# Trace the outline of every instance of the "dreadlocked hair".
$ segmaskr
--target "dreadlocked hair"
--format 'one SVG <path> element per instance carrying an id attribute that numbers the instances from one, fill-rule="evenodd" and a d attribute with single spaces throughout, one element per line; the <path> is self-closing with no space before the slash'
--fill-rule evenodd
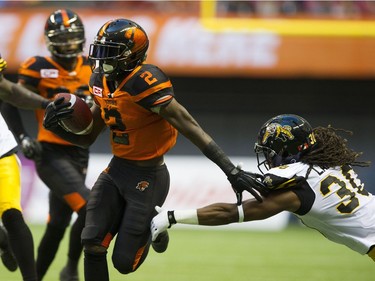
<path id="1" fill-rule="evenodd" d="M 362 162 L 357 160 L 358 157 L 362 155 L 362 152 L 356 152 L 351 149 L 347 147 L 347 139 L 344 138 L 338 135 L 337 132 L 344 132 L 350 135 L 354 134 L 350 131 L 342 129 L 338 129 L 334 128 L 329 125 L 328 127 L 317 127 L 312 130 L 316 139 L 316 144 L 302 157 L 301 161 L 308 164 L 312 165 L 316 165 L 324 168 L 340 166 L 347 165 L 355 166 L 366 167 L 370 166 L 370 161 Z"/>

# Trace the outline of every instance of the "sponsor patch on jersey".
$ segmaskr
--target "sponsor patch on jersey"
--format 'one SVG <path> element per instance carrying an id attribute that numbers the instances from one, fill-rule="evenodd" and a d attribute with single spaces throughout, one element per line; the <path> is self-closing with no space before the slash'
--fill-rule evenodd
<path id="1" fill-rule="evenodd" d="M 142 181 L 138 183 L 136 187 L 136 189 L 141 190 L 139 191 L 144 191 L 145 189 L 149 187 L 149 182 L 145 181 Z"/>
<path id="2" fill-rule="evenodd" d="M 56 69 L 42 69 L 40 70 L 41 78 L 58 78 L 59 74 L 59 71 Z"/>
<path id="3" fill-rule="evenodd" d="M 95 86 L 93 86 L 93 94 L 97 96 L 102 97 L 103 93 L 103 89 Z"/>

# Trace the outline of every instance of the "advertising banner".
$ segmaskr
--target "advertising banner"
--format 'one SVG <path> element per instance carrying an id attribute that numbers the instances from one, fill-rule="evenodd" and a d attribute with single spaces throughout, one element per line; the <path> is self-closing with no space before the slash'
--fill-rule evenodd
<path id="1" fill-rule="evenodd" d="M 266 25 L 259 25 L 250 30 L 228 22 L 225 28 L 212 28 L 223 24 L 220 21 L 208 24 L 197 16 L 184 14 L 163 14 L 144 12 L 140 13 L 111 10 L 100 11 L 80 8 L 75 10 L 81 17 L 86 27 L 86 52 L 98 29 L 108 20 L 120 17 L 126 17 L 139 23 L 149 35 L 150 43 L 147 62 L 156 64 L 171 76 L 272 77 L 371 78 L 375 77 L 375 37 L 365 32 L 352 34 L 348 32 L 333 37 L 331 25 L 327 25 L 327 32 L 314 32 L 314 22 L 293 21 L 281 26 L 277 21 L 271 21 Z M 0 27 L 2 38 L 0 42 L 0 52 L 9 64 L 9 72 L 15 72 L 21 63 L 30 56 L 39 55 L 44 56 L 49 54 L 44 43 L 43 32 L 45 21 L 52 10 L 46 9 L 27 11 L 28 10 L 0 9 L 0 17 L 3 23 Z M 349 31 L 351 27 L 371 30 L 375 29 L 373 21 L 350 22 L 346 21 L 342 26 Z M 322 23 L 316 22 L 316 28 L 322 31 Z M 296 33 L 286 31 L 294 26 L 301 26 L 293 29 Z M 245 22 L 251 26 L 251 18 Z M 304 26 L 309 27 L 303 35 Z"/>

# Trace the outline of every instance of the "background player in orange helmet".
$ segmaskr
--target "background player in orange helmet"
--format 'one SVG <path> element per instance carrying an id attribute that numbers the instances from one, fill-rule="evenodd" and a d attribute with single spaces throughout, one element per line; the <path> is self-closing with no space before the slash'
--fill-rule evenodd
<path id="1" fill-rule="evenodd" d="M 78 216 L 71 228 L 67 263 L 60 275 L 60 280 L 78 280 L 77 268 L 82 249 L 80 237 L 84 224 L 86 204 L 89 194 L 89 190 L 85 184 L 89 155 L 89 151 L 62 139 L 42 126 L 44 110 L 35 111 L 38 124 L 38 133 L 37 140 L 31 139 L 20 121 L 20 116 L 14 109 L 8 107 L 9 114 L 13 114 L 11 128 L 22 147 L 22 151 L 27 158 L 35 160 L 37 172 L 40 178 L 50 190 L 49 199 L 49 216 L 46 229 L 38 248 L 37 261 L 38 279 L 42 280 L 54 258 L 65 232 L 71 221 L 72 213 L 76 212 Z M 66 92 L 76 94 L 84 98 L 89 102 L 88 82 L 91 71 L 87 58 L 82 55 L 85 42 L 84 26 L 79 16 L 71 10 L 61 9 L 50 14 L 45 25 L 45 39 L 51 55 L 47 57 L 35 56 L 30 58 L 22 64 L 19 70 L 19 83 L 45 98 L 52 99 L 58 92 Z"/>
<path id="2" fill-rule="evenodd" d="M 9 129 L 4 119 L 2 114 L 0 114 L 0 205 L 0 217 L 4 226 L 0 226 L 0 254 L 3 264 L 11 271 L 15 271 L 19 266 L 23 280 L 32 281 L 36 281 L 37 277 L 34 253 L 34 246 L 32 234 L 23 217 L 21 203 L 21 186 L 20 163 L 16 153 L 17 151 L 17 143 L 12 133 Z M 50 101 L 4 78 L 2 72 L 7 66 L 7 62 L 0 56 L 0 107 L 3 101 L 11 103 L 15 106 L 27 109 L 45 108 Z"/>
<path id="3" fill-rule="evenodd" d="M 168 170 L 163 157 L 175 144 L 178 131 L 186 137 L 223 170 L 240 198 L 243 190 L 248 190 L 260 199 L 259 194 L 252 189 L 263 187 L 256 181 L 256 175 L 237 169 L 223 151 L 199 125 L 184 107 L 177 102 L 170 79 L 157 66 L 145 63 L 149 42 L 146 32 L 136 23 L 127 19 L 118 19 L 109 21 L 102 26 L 90 48 L 89 57 L 93 71 L 90 80 L 90 89 L 96 103 L 92 108 L 94 120 L 93 130 L 87 135 L 79 136 L 69 133 L 58 125 L 60 118 L 67 118 L 72 112 L 65 109 L 70 103 L 64 103 L 62 99 L 57 99 L 46 110 L 43 125 L 57 134 L 78 145 L 86 147 L 92 144 L 106 125 L 110 128 L 113 157 L 107 168 L 102 172 L 92 189 L 87 207 L 86 223 L 82 235 L 85 258 L 85 281 L 109 281 L 106 254 L 110 242 L 117 233 L 112 259 L 115 268 L 123 274 L 134 272 L 146 259 L 151 243 L 149 223 L 156 213 L 153 207 L 164 202 L 168 193 L 170 181 Z M 168 244 L 168 233 L 164 230 L 152 244 L 155 251 L 164 253 Z"/>
<path id="4" fill-rule="evenodd" d="M 347 145 L 347 141 L 338 134 L 340 130 L 329 127 L 318 127 L 313 129 L 305 119 L 299 116 L 291 114 L 282 114 L 268 120 L 260 129 L 257 142 L 255 146 L 260 169 L 263 165 L 267 170 L 264 175 L 264 182 L 269 192 L 261 204 L 252 199 L 244 201 L 241 205 L 226 203 L 217 203 L 193 210 L 163 210 L 157 207 L 159 213 L 152 221 L 151 228 L 153 240 L 166 229 L 177 223 L 197 225 L 223 225 L 231 223 L 266 219 L 284 211 L 292 212 L 307 226 L 317 230 L 330 240 L 346 246 L 362 255 L 366 254 L 375 261 L 375 197 L 366 190 L 354 170 L 352 166 L 369 166 L 368 162 L 356 161 L 361 154 L 350 149 Z"/>

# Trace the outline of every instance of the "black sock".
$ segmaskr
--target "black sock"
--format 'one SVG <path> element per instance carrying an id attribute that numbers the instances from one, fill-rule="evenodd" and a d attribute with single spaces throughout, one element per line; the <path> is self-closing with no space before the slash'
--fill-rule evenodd
<path id="1" fill-rule="evenodd" d="M 77 271 L 79 259 L 82 253 L 83 246 L 82 245 L 81 239 L 81 235 L 85 222 L 86 210 L 84 206 L 78 213 L 78 216 L 71 228 L 70 235 L 69 245 L 68 256 L 68 262 L 66 266 L 67 266 L 68 270 L 72 272 L 76 272 Z"/>
<path id="2" fill-rule="evenodd" d="M 26 224 L 20 211 L 16 209 L 11 209 L 4 212 L 2 216 L 2 220 L 4 225 L 8 232 L 9 240 L 11 246 L 14 254 L 16 258 L 24 281 L 37 281 L 37 276 L 35 264 L 34 251 L 34 244 L 32 234 L 29 228 Z"/>
<path id="3" fill-rule="evenodd" d="M 84 251 L 84 271 L 85 281 L 94 281 L 98 280 L 105 281 L 109 281 L 109 276 L 107 263 L 106 256 L 107 252 L 103 253 L 95 253 L 95 254 Z"/>
<path id="4" fill-rule="evenodd" d="M 37 258 L 36 265 L 39 280 L 42 280 L 52 262 L 53 261 L 59 247 L 59 245 L 64 235 L 65 228 L 58 228 L 52 225 L 47 224 L 46 230 L 39 245 Z"/>

